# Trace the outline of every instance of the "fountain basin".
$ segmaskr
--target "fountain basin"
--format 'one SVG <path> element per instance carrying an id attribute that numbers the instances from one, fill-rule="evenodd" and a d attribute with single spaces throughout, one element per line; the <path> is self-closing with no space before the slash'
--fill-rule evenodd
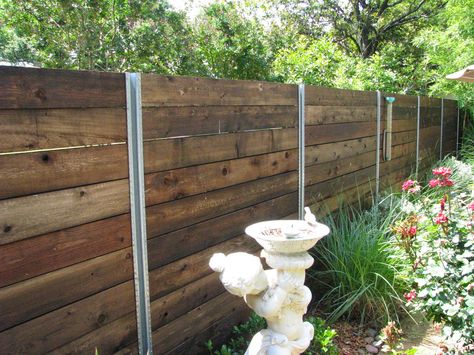
<path id="1" fill-rule="evenodd" d="M 269 221 L 259 222 L 249 226 L 245 229 L 245 233 L 256 240 L 266 251 L 287 254 L 300 253 L 308 250 L 313 247 L 316 243 L 330 232 L 329 228 L 325 225 L 317 222 L 311 225 L 303 220 L 273 220 Z"/>

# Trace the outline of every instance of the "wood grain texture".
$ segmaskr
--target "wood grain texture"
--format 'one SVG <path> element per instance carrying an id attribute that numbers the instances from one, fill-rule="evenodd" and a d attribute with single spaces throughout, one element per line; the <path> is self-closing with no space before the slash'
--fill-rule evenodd
<path id="1" fill-rule="evenodd" d="M 128 157 L 126 144 L 119 145 L 61 150 L 8 155 L 0 155 L 0 181 L 5 182 L 0 185 L 0 199 L 15 197 L 46 192 L 107 181 L 128 178 Z"/>
<path id="2" fill-rule="evenodd" d="M 193 137 L 159 140 L 144 143 L 145 171 L 147 173 L 218 161 L 240 158 L 248 156 L 292 149 L 297 149 L 297 131 L 294 127 L 285 129 L 265 130 L 251 132 L 222 134 L 206 136 L 197 136 Z"/>
<path id="3" fill-rule="evenodd" d="M 131 319 L 129 329 L 136 333 L 134 289 L 133 281 L 128 281 L 86 298 L 9 329 L 0 333 L 0 353 L 5 354 L 40 354 L 49 352 L 73 341 L 84 334 L 92 333 L 99 333 L 108 324 L 126 315 Z M 95 346 L 100 346 L 100 339 Z"/>
<path id="4" fill-rule="evenodd" d="M 50 233 L 1 246 L 0 259 L 0 287 L 2 287 L 59 269 L 131 246 L 130 215 L 126 214 Z"/>
<path id="5" fill-rule="evenodd" d="M 5 287 L 0 291 L 0 304 L 2 304 L 2 311 L 0 315 L 0 331 L 9 328 L 64 306 L 68 304 L 133 278 L 132 252 L 129 247 L 122 250 L 92 259 L 78 264 Z"/>
<path id="6" fill-rule="evenodd" d="M 297 150 L 289 150 L 239 159 L 199 165 L 157 173 L 147 174 L 145 177 L 145 182 L 146 204 L 150 205 L 173 200 L 238 184 L 283 173 L 297 169 Z"/>
<path id="7" fill-rule="evenodd" d="M 333 179 L 346 174 L 366 168 L 375 164 L 375 159 L 376 155 L 374 150 L 373 152 L 367 152 L 359 155 L 338 160 L 310 166 L 305 169 L 305 185 L 312 185 L 327 180 Z"/>
<path id="8" fill-rule="evenodd" d="M 296 191 L 297 187 L 297 172 L 289 172 L 249 182 L 210 192 L 203 195 L 198 195 L 149 207 L 147 209 L 147 234 L 152 237 L 178 229 L 240 209 Z"/>
<path id="9" fill-rule="evenodd" d="M 305 131 L 305 145 L 313 145 L 326 143 L 343 141 L 348 140 L 376 135 L 376 122 L 354 122 L 352 123 L 347 123 L 326 125 L 314 126 L 306 126 Z"/>
<path id="10" fill-rule="evenodd" d="M 373 106 L 375 111 L 376 99 L 376 92 L 349 90 L 329 88 L 320 87 L 309 85 L 305 85 L 305 105 L 324 106 L 336 106 L 340 105 L 349 106 Z"/>
<path id="11" fill-rule="evenodd" d="M 143 109 L 143 127 L 144 139 L 172 137 L 191 135 L 208 134 L 217 134 L 227 132 L 235 132 L 251 130 L 274 128 L 282 128 L 295 127 L 298 115 L 296 106 L 254 106 L 240 105 L 238 106 L 217 106 L 195 107 L 148 107 Z"/>
<path id="12" fill-rule="evenodd" d="M 242 234 L 245 226 L 264 220 L 280 219 L 296 210 L 297 197 L 296 192 L 278 197 L 277 198 L 259 203 L 243 209 L 208 220 L 180 229 L 170 232 L 148 241 L 148 262 L 150 270 L 157 268 L 166 264 L 213 246 L 220 243 Z M 180 246 L 178 249 L 176 245 Z"/>
<path id="13" fill-rule="evenodd" d="M 208 262 L 213 253 L 220 251 L 226 253 L 241 250 L 254 253 L 259 248 L 254 241 L 246 237 L 239 237 L 225 242 L 167 265 L 150 273 L 150 280 L 152 324 L 154 330 L 171 322 L 175 319 L 198 307 L 204 302 L 224 292 L 216 276 L 208 266 Z M 134 313 L 130 313 L 118 319 L 103 325 L 99 328 L 76 339 L 55 350 L 54 353 L 61 354 L 79 354 L 94 351 L 94 347 L 98 347 L 101 353 L 112 353 L 118 351 L 126 345 L 132 344 L 131 349 L 136 348 L 136 330 L 135 326 L 136 322 Z"/>
<path id="14" fill-rule="evenodd" d="M 376 136 L 371 137 L 367 137 L 354 139 L 340 142 L 323 144 L 310 146 L 305 146 L 305 165 L 310 166 L 316 164 L 347 158 L 371 151 L 375 151 L 376 147 Z"/>
<path id="15" fill-rule="evenodd" d="M 9 152 L 16 152 L 32 150 L 94 145 L 126 141 L 126 113 L 124 108 L 99 108 L 81 109 L 70 109 L 0 110 L 0 127 L 0 153 Z"/>
<path id="16" fill-rule="evenodd" d="M 0 245 L 59 230 L 125 213 L 129 211 L 129 196 L 128 192 L 129 186 L 128 179 L 120 180 L 41 194 L 15 198 L 0 201 Z"/>
<path id="17" fill-rule="evenodd" d="M 1 66 L 0 71 L 1 80 L 0 87 L 1 96 L 0 101 L 0 109 L 27 109 L 50 108 L 78 108 L 101 107 L 125 107 L 125 75 L 116 73 L 58 70 L 29 68 L 7 67 Z"/>
<path id="18" fill-rule="evenodd" d="M 305 106 L 305 122 L 307 125 L 328 124 L 334 123 L 355 122 L 360 122 L 375 121 L 376 117 L 376 111 L 375 106 Z"/>
<path id="19" fill-rule="evenodd" d="M 192 77 L 181 77 L 161 76 L 153 74 L 144 74 L 142 77 L 142 101 L 144 107 L 155 106 L 198 106 L 221 105 L 280 105 L 287 106 L 292 105 L 297 106 L 297 86 L 293 85 L 254 81 L 247 81 L 241 80 L 237 81 Z"/>

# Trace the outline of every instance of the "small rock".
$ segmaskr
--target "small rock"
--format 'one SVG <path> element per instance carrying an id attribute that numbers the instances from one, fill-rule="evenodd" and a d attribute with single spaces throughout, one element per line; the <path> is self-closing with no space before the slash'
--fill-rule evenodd
<path id="1" fill-rule="evenodd" d="M 382 346 L 383 342 L 384 341 L 380 339 L 378 340 L 377 340 L 373 342 L 372 343 L 373 346 L 380 348 Z"/>
<path id="2" fill-rule="evenodd" d="M 373 342 L 374 342 L 374 338 L 369 336 L 370 337 L 365 337 L 364 339 L 365 343 L 369 344 Z"/>
<path id="3" fill-rule="evenodd" d="M 375 329 L 371 328 L 370 328 L 366 330 L 366 334 L 369 336 L 374 338 L 377 334 L 377 331 Z"/>
<path id="4" fill-rule="evenodd" d="M 357 353 L 360 355 L 366 355 L 367 353 L 365 349 L 360 348 L 360 349 L 357 350 Z"/>
<path id="5" fill-rule="evenodd" d="M 374 346 L 369 344 L 370 345 L 366 345 L 366 349 L 369 353 L 373 354 L 377 354 L 379 351 L 379 349 L 378 348 Z"/>

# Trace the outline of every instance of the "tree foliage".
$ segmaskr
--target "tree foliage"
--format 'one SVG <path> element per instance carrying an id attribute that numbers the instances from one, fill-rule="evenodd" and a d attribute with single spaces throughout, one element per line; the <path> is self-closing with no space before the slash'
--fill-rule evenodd
<path id="1" fill-rule="evenodd" d="M 7 35 L 27 40 L 30 51 L 26 58 L 47 67 L 54 67 L 76 69 L 115 70 L 122 71 L 129 70 L 150 71 L 162 73 L 185 73 L 193 70 L 192 43 L 191 29 L 184 13 L 176 12 L 163 0 L 31 0 L 2 0 L 0 20 L 8 30 Z M 18 59 L 10 54 L 7 59 Z"/>
<path id="2" fill-rule="evenodd" d="M 371 57 L 387 43 L 402 39 L 409 33 L 409 24 L 417 26 L 425 19 L 436 14 L 444 5 L 444 0 L 351 0 L 347 1 L 333 0 L 276 0 L 286 20 L 297 24 L 300 32 L 314 38 L 318 38 L 325 33 L 331 34 L 335 42 L 339 44 L 349 55 L 355 55 L 365 58 Z"/>
<path id="3" fill-rule="evenodd" d="M 27 62 L 43 67 L 75 69 L 152 72 L 179 75 L 198 75 L 219 78 L 270 80 L 295 83 L 303 82 L 323 86 L 413 94 L 455 95 L 468 105 L 474 104 L 474 91 L 470 85 L 444 80 L 445 75 L 474 63 L 474 0 L 243 0 L 215 0 L 201 10 L 197 18 L 191 19 L 183 12 L 176 10 L 165 0 L 0 0 L 0 59 L 14 63 Z"/>

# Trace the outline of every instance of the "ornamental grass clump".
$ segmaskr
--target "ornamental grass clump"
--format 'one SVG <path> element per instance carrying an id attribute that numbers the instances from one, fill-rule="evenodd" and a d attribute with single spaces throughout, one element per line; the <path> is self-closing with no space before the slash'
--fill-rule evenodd
<path id="1" fill-rule="evenodd" d="M 388 229 L 399 216 L 395 206 L 388 207 L 386 211 L 382 211 L 374 207 L 365 212 L 354 208 L 341 206 L 336 213 L 327 217 L 323 222 L 331 228 L 331 234 L 322 240 L 313 251 L 318 264 L 322 264 L 319 271 L 312 270 L 309 274 L 314 280 L 315 286 L 326 290 L 320 303 L 325 306 L 328 314 L 328 321 L 332 322 L 342 317 L 358 320 L 362 323 L 370 321 L 378 321 L 383 324 L 390 320 L 397 319 L 399 313 L 403 311 L 403 291 L 409 286 L 406 271 L 408 267 L 407 259 L 403 251 L 396 247 L 395 240 Z M 399 203 L 397 200 L 387 200 L 385 204 Z"/>
<path id="2" fill-rule="evenodd" d="M 421 186 L 416 192 L 405 188 L 412 183 L 406 181 L 402 187 L 403 193 L 402 203 L 411 205 L 411 208 L 405 209 L 403 217 L 393 225 L 392 232 L 397 239 L 400 249 L 404 250 L 410 261 L 413 272 L 410 287 L 406 289 L 404 295 L 407 305 L 416 310 L 421 311 L 430 319 L 443 325 L 443 332 L 447 341 L 440 350 L 447 349 L 455 353 L 474 353 L 474 176 L 470 166 L 454 159 L 446 159 L 446 165 L 431 170 L 433 175 L 426 186 Z"/>

